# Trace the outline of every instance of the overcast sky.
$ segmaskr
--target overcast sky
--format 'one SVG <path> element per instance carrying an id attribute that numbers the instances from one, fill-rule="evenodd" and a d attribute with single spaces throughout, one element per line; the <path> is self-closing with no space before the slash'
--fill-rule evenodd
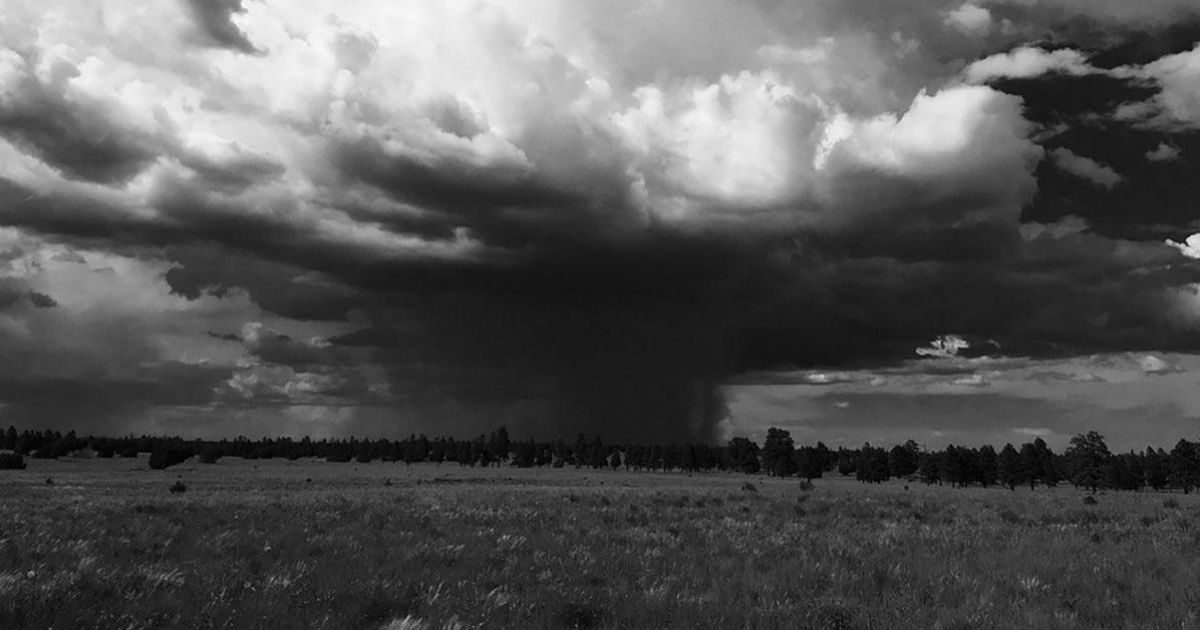
<path id="1" fill-rule="evenodd" d="M 514 435 L 550 439 L 586 431 L 614 440 L 721 440 L 782 425 L 803 442 L 1018 443 L 1041 435 L 1058 448 L 1076 431 L 1097 428 L 1119 449 L 1200 437 L 1200 234 L 1200 140 L 1200 5 L 1193 0 L 932 0 L 407 2 L 0 0 L 0 423 L 104 433 L 164 432 L 198 436 L 475 434 L 505 423 Z"/>

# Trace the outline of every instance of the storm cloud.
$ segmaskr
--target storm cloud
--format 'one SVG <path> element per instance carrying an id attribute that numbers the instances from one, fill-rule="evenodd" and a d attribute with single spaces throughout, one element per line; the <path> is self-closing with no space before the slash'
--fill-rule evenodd
<path id="1" fill-rule="evenodd" d="M 138 13 L 121 2 L 79 3 L 11 3 L 0 25 L 0 421 L 103 430 L 140 429 L 217 435 L 231 424 L 294 434 L 479 433 L 505 422 L 515 433 L 550 438 L 586 432 L 613 439 L 716 440 L 739 423 L 722 393 L 749 374 L 842 374 L 853 383 L 908 365 L 918 348 L 939 349 L 938 359 L 991 357 L 1036 362 L 1145 351 L 1198 352 L 1200 268 L 1182 244 L 1195 232 L 1196 181 L 1182 177 L 1200 150 L 1195 79 L 1200 13 L 1190 2 L 872 2 L 600 4 L 386 3 L 377 6 L 267 1 L 158 3 Z M 96 403 L 91 418 L 51 402 L 67 390 Z M 994 374 L 943 374 L 950 384 L 994 387 Z"/>

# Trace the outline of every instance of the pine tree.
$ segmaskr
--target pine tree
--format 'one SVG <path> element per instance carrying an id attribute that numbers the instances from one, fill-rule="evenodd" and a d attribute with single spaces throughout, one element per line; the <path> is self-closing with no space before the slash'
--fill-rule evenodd
<path id="1" fill-rule="evenodd" d="M 1142 457 L 1142 459 L 1146 485 L 1157 491 L 1161 490 L 1167 486 L 1168 476 L 1167 468 L 1165 462 L 1166 458 L 1164 454 L 1148 446 Z"/>
<path id="2" fill-rule="evenodd" d="M 757 474 L 760 470 L 759 448 L 756 443 L 746 438 L 736 437 L 729 442 L 727 448 L 729 453 L 731 469 L 748 474 Z"/>
<path id="3" fill-rule="evenodd" d="M 995 484 L 998 478 L 998 456 L 994 448 L 990 445 L 983 445 L 978 452 L 977 463 L 978 475 L 980 483 L 985 487 Z"/>
<path id="4" fill-rule="evenodd" d="M 793 458 L 794 448 L 794 443 L 788 431 L 773 427 L 768 429 L 767 436 L 762 449 L 762 460 L 763 468 L 771 475 L 779 477 L 787 477 L 795 474 L 796 468 Z"/>
<path id="5" fill-rule="evenodd" d="M 939 467 L 939 458 L 937 454 L 928 452 L 922 452 L 919 456 L 918 464 L 919 468 L 919 476 L 922 482 L 928 485 L 937 484 L 941 485 L 941 479 Z"/>
<path id="6" fill-rule="evenodd" d="M 906 478 L 916 473 L 918 466 L 917 457 L 919 453 L 919 447 L 914 441 L 909 440 L 903 445 L 895 445 L 888 453 L 888 465 L 891 476 L 895 477 Z"/>
<path id="7" fill-rule="evenodd" d="M 820 453 L 816 448 L 806 446 L 796 450 L 794 458 L 797 470 L 799 475 L 810 481 L 815 478 L 821 477 L 824 471 L 824 462 Z"/>
<path id="8" fill-rule="evenodd" d="M 1019 473 L 1022 483 L 1028 483 L 1031 490 L 1035 490 L 1037 484 L 1043 477 L 1041 463 L 1036 449 L 1034 445 L 1030 443 L 1023 443 L 1019 451 Z"/>
<path id="9" fill-rule="evenodd" d="M 1007 443 L 1000 452 L 997 459 L 997 477 L 1000 484 L 1010 489 L 1010 491 L 1015 490 L 1015 487 L 1022 482 L 1021 473 L 1021 459 L 1019 454 L 1011 443 Z"/>
<path id="10" fill-rule="evenodd" d="M 1068 462 L 1072 482 L 1077 486 L 1087 487 L 1094 493 L 1104 483 L 1108 459 L 1111 455 L 1102 435 L 1095 431 L 1090 431 L 1085 434 L 1079 434 L 1070 439 L 1070 445 L 1065 454 Z"/>
<path id="11" fill-rule="evenodd" d="M 1033 445 L 1034 459 L 1035 463 L 1033 469 L 1038 481 L 1049 487 L 1053 487 L 1057 485 L 1060 479 L 1060 475 L 1056 463 L 1056 457 L 1042 438 L 1039 437 L 1034 440 Z"/>
<path id="12" fill-rule="evenodd" d="M 1184 439 L 1180 439 L 1169 455 L 1169 477 L 1171 484 L 1180 487 L 1186 495 L 1195 487 L 1200 479 L 1200 461 L 1198 461 L 1196 445 Z"/>

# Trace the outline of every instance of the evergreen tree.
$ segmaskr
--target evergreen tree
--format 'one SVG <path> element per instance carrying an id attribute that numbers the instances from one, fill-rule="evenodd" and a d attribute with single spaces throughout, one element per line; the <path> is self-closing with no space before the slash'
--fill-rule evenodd
<path id="1" fill-rule="evenodd" d="M 1166 464 L 1166 455 L 1148 446 L 1142 458 L 1145 480 L 1145 484 L 1157 491 L 1161 490 L 1167 486 L 1168 480 L 1168 470 Z"/>
<path id="2" fill-rule="evenodd" d="M 768 430 L 766 440 L 763 446 L 761 455 L 763 468 L 771 475 L 779 477 L 787 477 L 795 474 L 796 468 L 793 460 L 794 444 L 788 431 L 773 427 Z"/>
<path id="3" fill-rule="evenodd" d="M 927 485 L 937 484 L 941 484 L 939 457 L 937 453 L 923 452 L 919 455 L 918 463 L 920 480 Z"/>
<path id="4" fill-rule="evenodd" d="M 1129 490 L 1140 491 L 1145 485 L 1145 473 L 1143 463 L 1140 457 L 1131 450 L 1125 457 L 1127 463 L 1126 470 L 1128 477 L 1126 484 Z"/>
<path id="5" fill-rule="evenodd" d="M 797 474 L 810 481 L 815 478 L 822 477 L 824 470 L 824 460 L 820 451 L 816 448 L 804 446 L 796 450 L 794 459 L 796 464 Z"/>
<path id="6" fill-rule="evenodd" d="M 967 485 L 967 472 L 964 455 L 961 451 L 966 450 L 952 445 L 948 445 L 941 455 L 940 475 L 942 479 L 954 486 L 962 487 Z"/>
<path id="7" fill-rule="evenodd" d="M 1171 484 L 1182 489 L 1186 495 L 1195 487 L 1200 479 L 1200 463 L 1198 459 L 1196 445 L 1184 439 L 1180 439 L 1169 455 L 1169 479 Z"/>
<path id="8" fill-rule="evenodd" d="M 982 486 L 987 487 L 997 483 L 998 475 L 998 456 L 993 446 L 989 444 L 979 448 L 977 458 L 977 468 L 978 480 Z"/>
<path id="9" fill-rule="evenodd" d="M 855 471 L 856 479 L 863 482 L 880 483 L 887 480 L 890 476 L 888 453 L 884 448 L 871 447 L 869 443 L 858 450 L 859 456 Z"/>
<path id="10" fill-rule="evenodd" d="M 832 451 L 822 441 L 818 441 L 815 448 L 818 464 L 823 472 L 832 471 L 836 465 L 836 460 Z"/>
<path id="11" fill-rule="evenodd" d="M 1040 482 L 1049 487 L 1053 487 L 1058 484 L 1060 477 L 1056 463 L 1056 457 L 1042 438 L 1038 437 L 1034 441 L 1032 447 L 1033 453 L 1031 469 L 1036 478 L 1034 482 Z"/>
<path id="12" fill-rule="evenodd" d="M 1068 463 L 1072 484 L 1088 488 L 1094 493 L 1105 481 L 1108 459 L 1111 455 L 1102 435 L 1095 431 L 1090 431 L 1085 434 L 1079 434 L 1070 439 L 1070 445 L 1065 453 Z"/>
<path id="13" fill-rule="evenodd" d="M 908 440 L 905 444 L 894 446 L 888 453 L 888 465 L 891 477 L 907 478 L 916 473 L 918 466 L 919 447 L 914 441 Z"/>
<path id="14" fill-rule="evenodd" d="M 1021 459 L 1020 455 L 1011 443 L 1006 443 L 998 455 L 997 462 L 997 477 L 1000 484 L 1012 490 L 1023 481 L 1021 473 Z"/>
<path id="15" fill-rule="evenodd" d="M 760 471 L 759 448 L 756 443 L 746 438 L 736 437 L 731 440 L 727 447 L 729 453 L 731 469 L 748 474 L 755 474 Z"/>
<path id="16" fill-rule="evenodd" d="M 509 459 L 511 447 L 511 443 L 506 426 L 501 426 L 490 434 L 487 446 L 491 462 L 500 463 Z"/>
<path id="17" fill-rule="evenodd" d="M 855 450 L 846 449 L 840 446 L 837 452 L 837 460 L 836 465 L 838 473 L 844 476 L 856 474 L 859 453 Z"/>

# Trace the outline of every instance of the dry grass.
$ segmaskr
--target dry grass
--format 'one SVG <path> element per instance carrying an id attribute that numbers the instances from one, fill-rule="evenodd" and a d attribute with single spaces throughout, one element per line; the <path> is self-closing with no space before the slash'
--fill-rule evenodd
<path id="1" fill-rule="evenodd" d="M 220 460 L 219 464 L 149 472 L 144 460 L 32 461 L 28 470 L 0 472 L 0 628 L 74 628 L 246 627 L 419 629 L 492 627 L 1067 628 L 1183 628 L 1200 626 L 1200 501 L 1193 495 L 1107 494 L 1091 507 L 1072 489 L 1021 491 L 859 485 L 849 480 L 818 480 L 811 491 L 801 491 L 799 482 L 756 478 L 751 492 L 744 476 L 659 475 L 567 470 L 464 469 L 454 466 Z M 168 492 L 179 474 L 188 492 Z"/>

